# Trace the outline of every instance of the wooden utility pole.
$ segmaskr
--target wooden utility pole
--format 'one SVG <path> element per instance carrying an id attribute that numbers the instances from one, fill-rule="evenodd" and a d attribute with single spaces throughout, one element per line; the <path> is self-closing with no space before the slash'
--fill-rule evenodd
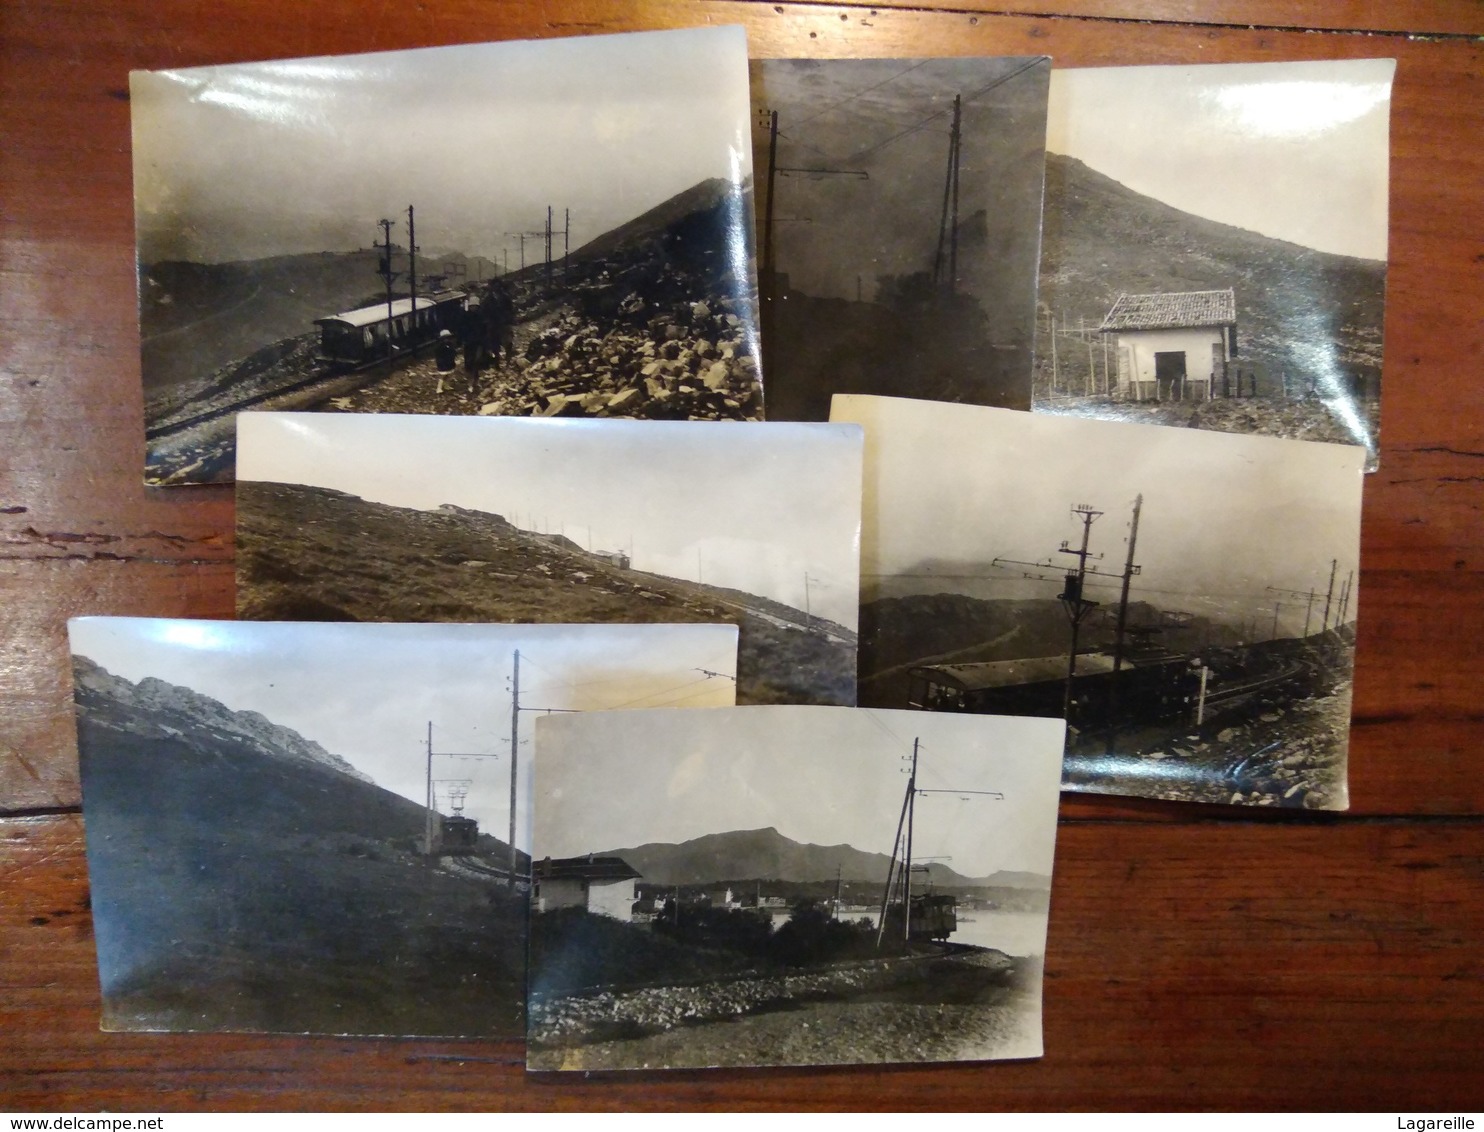
<path id="1" fill-rule="evenodd" d="M 570 243 L 570 208 L 564 208 L 564 213 L 562 275 L 564 281 L 568 278 Z"/>
<path id="2" fill-rule="evenodd" d="M 956 290 L 959 180 L 960 156 L 961 96 L 955 95 L 952 121 L 938 242 L 933 264 L 932 279 L 935 286 L 952 295 Z"/>
<path id="3" fill-rule="evenodd" d="M 516 835 L 519 722 L 519 670 L 520 652 L 515 649 L 513 663 L 511 730 L 509 816 L 509 832 L 508 836 L 509 858 L 508 888 L 514 889 L 518 867 Z"/>
<path id="4" fill-rule="evenodd" d="M 915 816 L 915 800 L 918 795 L 936 794 L 971 795 L 985 796 L 1003 800 L 1003 793 L 995 791 L 949 789 L 919 789 L 916 784 L 921 737 L 914 737 L 908 782 L 900 814 L 878 920 L 877 943 L 878 951 L 883 940 L 893 887 L 901 886 L 903 915 L 902 938 L 904 945 L 910 943 L 911 919 L 911 881 Z M 927 858 L 948 860 L 952 858 Z M 901 854 L 899 867 L 899 849 Z"/>
<path id="5" fill-rule="evenodd" d="M 916 781 L 920 738 L 915 737 L 914 741 L 907 797 L 907 818 L 903 873 L 903 941 L 904 945 L 910 942 L 912 849 L 915 815 Z"/>
<path id="6" fill-rule="evenodd" d="M 767 111 L 769 137 L 766 181 L 767 193 L 764 207 L 762 260 L 760 265 L 761 285 L 765 304 L 775 296 L 774 273 L 776 269 L 774 250 L 775 202 L 777 178 L 780 174 L 794 174 L 815 177 L 841 176 L 865 180 L 869 179 L 868 172 L 861 170 L 847 170 L 817 167 L 785 167 L 778 164 L 777 155 L 779 132 L 779 116 L 777 110 Z"/>
<path id="7" fill-rule="evenodd" d="M 382 230 L 382 243 L 374 246 L 379 248 L 383 253 L 379 261 L 379 272 L 383 277 L 385 286 L 387 309 L 387 328 L 386 333 L 387 361 L 389 366 L 393 357 L 392 337 L 393 325 L 393 283 L 395 276 L 392 265 L 392 244 L 389 236 L 394 221 L 388 218 L 383 218 L 377 221 Z"/>
<path id="8" fill-rule="evenodd" d="M 1080 548 L 1074 549 L 1069 540 L 1064 540 L 1058 551 L 1078 558 L 1076 570 L 1063 572 L 1063 591 L 1057 595 L 1068 615 L 1071 628 L 1071 636 L 1064 702 L 1064 716 L 1071 725 L 1072 691 L 1076 673 L 1076 663 L 1081 623 L 1100 603 L 1083 598 L 1086 580 L 1089 574 L 1105 577 L 1114 577 L 1089 565 L 1087 560 L 1103 557 L 1089 552 L 1090 525 L 1104 513 L 1086 504 L 1079 504 L 1072 508 L 1072 515 L 1084 524 Z M 992 568 L 1007 565 L 1030 567 L 1038 571 L 1057 569 L 1050 560 L 1033 562 L 996 557 L 991 562 Z M 1139 573 L 1139 568 L 1130 563 L 1125 572 L 1126 576 Z M 1036 580 L 1049 581 L 1053 579 L 1042 576 Z M 1130 559 L 1134 552 L 1131 544 Z M 1027 578 L 1036 577 L 1026 573 Z"/>
<path id="9" fill-rule="evenodd" d="M 1087 614 L 1099 604 L 1083 598 L 1089 553 L 1090 526 L 1102 513 L 1085 504 L 1078 504 L 1071 512 L 1083 522 L 1083 529 L 1080 549 L 1074 549 L 1066 542 L 1058 551 L 1078 558 L 1076 573 L 1067 573 L 1063 592 L 1058 596 L 1067 611 L 1071 627 L 1071 640 L 1068 669 L 1064 699 L 1064 717 L 1070 725 L 1080 626 Z"/>
<path id="10" fill-rule="evenodd" d="M 432 761 L 433 757 L 432 740 L 432 720 L 427 724 L 426 755 L 426 816 L 424 846 L 424 856 L 432 857 L 433 852 L 435 816 Z"/>
<path id="11" fill-rule="evenodd" d="M 765 205 L 763 263 L 763 269 L 770 278 L 774 268 L 773 251 L 773 225 L 775 192 L 777 168 L 778 111 L 769 111 L 769 135 L 767 181 L 767 193 Z"/>
<path id="12" fill-rule="evenodd" d="M 1079 316 L 1079 331 L 1087 350 L 1089 370 L 1088 378 L 1085 388 L 1086 395 L 1090 396 L 1096 393 L 1096 371 L 1094 353 L 1091 340 L 1088 336 L 1085 321 L 1085 316 Z"/>
<path id="13" fill-rule="evenodd" d="M 1306 599 L 1306 610 L 1303 637 L 1308 637 L 1312 611 L 1317 595 L 1315 589 L 1303 591 L 1267 586 L 1268 591 Z"/>
<path id="14" fill-rule="evenodd" d="M 1322 625 L 1322 633 L 1327 633 L 1330 627 L 1329 618 L 1334 592 L 1334 585 L 1337 568 L 1337 559 L 1332 561 L 1329 583 L 1326 595 Z"/>
<path id="15" fill-rule="evenodd" d="M 512 231 L 503 233 L 507 237 L 517 237 L 519 242 L 520 270 L 524 270 L 526 266 L 525 241 L 527 237 L 547 236 L 548 259 L 549 261 L 549 230 L 547 231 Z"/>
<path id="16" fill-rule="evenodd" d="M 418 249 L 415 239 L 414 207 L 410 204 L 407 209 L 409 240 L 408 250 L 409 258 L 409 287 L 411 307 L 409 326 L 415 332 L 418 320 L 417 313 L 417 298 L 415 256 Z"/>
<path id="17" fill-rule="evenodd" d="M 955 94 L 951 132 L 951 141 L 953 157 L 952 180 L 953 192 L 950 243 L 948 287 L 950 295 L 956 292 L 957 278 L 957 251 L 959 224 L 959 206 L 961 147 L 961 96 Z"/>
<path id="18" fill-rule="evenodd" d="M 903 831 L 912 795 L 910 787 L 904 796 L 890 861 L 878 921 L 878 928 L 876 946 L 879 951 L 884 936 L 887 914 L 895 878 L 898 859 L 898 851 L 901 847 Z M 914 752 L 917 745 L 914 740 Z"/>
<path id="19" fill-rule="evenodd" d="M 1117 719 L 1119 674 L 1122 667 L 1131 579 L 1141 571 L 1134 561 L 1142 504 L 1142 492 L 1134 502 L 1128 542 L 1128 550 L 1122 578 L 1119 605 L 1116 624 L 1112 675 L 1109 686 L 1110 723 Z"/>

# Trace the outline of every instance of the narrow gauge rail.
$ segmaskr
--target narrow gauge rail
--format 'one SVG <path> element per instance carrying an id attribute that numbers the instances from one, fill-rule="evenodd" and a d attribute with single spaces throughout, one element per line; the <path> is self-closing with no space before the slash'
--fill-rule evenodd
<path id="1" fill-rule="evenodd" d="M 415 319 L 412 299 L 394 300 L 390 305 L 383 303 L 316 319 L 320 337 L 317 368 L 306 376 L 238 399 L 226 405 L 145 429 L 146 439 L 155 440 L 203 425 L 274 399 L 324 384 L 331 387 L 341 378 L 387 361 L 388 338 L 395 360 L 410 358 L 435 341 L 441 329 L 457 332 L 467 306 L 467 293 L 447 291 L 416 299 Z"/>

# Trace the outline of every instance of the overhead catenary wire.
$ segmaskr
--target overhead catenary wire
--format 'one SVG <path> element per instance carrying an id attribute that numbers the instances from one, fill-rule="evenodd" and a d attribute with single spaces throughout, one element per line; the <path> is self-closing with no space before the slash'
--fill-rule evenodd
<path id="1" fill-rule="evenodd" d="M 899 140 L 920 131 L 933 122 L 953 112 L 952 106 L 948 106 L 909 126 L 876 144 L 855 152 L 842 160 L 856 162 L 863 160 Z M 1032 67 L 1040 65 L 1041 59 L 1032 59 L 1011 72 L 962 97 L 961 102 L 965 104 L 978 98 L 1017 77 Z"/>

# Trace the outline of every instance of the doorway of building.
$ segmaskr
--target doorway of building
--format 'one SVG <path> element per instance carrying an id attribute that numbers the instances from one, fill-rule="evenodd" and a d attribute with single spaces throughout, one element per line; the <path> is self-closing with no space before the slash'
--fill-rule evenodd
<path id="1" fill-rule="evenodd" d="M 1183 399 L 1186 374 L 1186 353 L 1182 351 L 1155 352 L 1155 373 L 1158 399 L 1162 401 Z"/>

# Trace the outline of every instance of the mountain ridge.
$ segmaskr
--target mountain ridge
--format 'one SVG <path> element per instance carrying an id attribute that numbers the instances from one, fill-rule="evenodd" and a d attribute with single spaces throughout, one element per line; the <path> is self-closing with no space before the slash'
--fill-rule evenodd
<path id="1" fill-rule="evenodd" d="M 770 827 L 709 834 L 677 843 L 653 841 L 632 847 L 604 850 L 599 856 L 620 856 L 638 871 L 646 882 L 664 885 L 691 885 L 756 879 L 795 882 L 827 882 L 839 877 L 844 882 L 884 884 L 891 859 L 887 854 L 862 850 L 845 843 L 828 846 L 796 841 Z M 926 864 L 928 880 L 939 886 L 1049 888 L 1049 879 L 1035 874 L 1002 870 L 985 877 L 967 877 L 936 861 Z M 883 842 L 889 833 L 883 821 Z"/>
<path id="2" fill-rule="evenodd" d="M 112 673 L 86 656 L 74 656 L 74 685 L 83 699 L 97 710 L 109 701 L 119 709 L 111 718 L 116 728 L 144 736 L 182 738 L 193 728 L 213 736 L 244 743 L 268 758 L 329 768 L 368 784 L 376 785 L 373 779 L 341 757 L 288 727 L 275 723 L 257 711 L 232 709 L 213 698 L 190 688 L 148 676 L 135 683 Z"/>

